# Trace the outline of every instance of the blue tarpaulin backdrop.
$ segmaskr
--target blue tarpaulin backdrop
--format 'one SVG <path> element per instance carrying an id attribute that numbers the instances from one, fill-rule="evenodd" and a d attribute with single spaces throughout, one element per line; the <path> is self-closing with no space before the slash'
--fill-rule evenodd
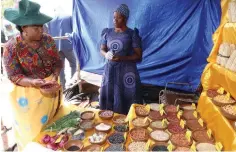
<path id="1" fill-rule="evenodd" d="M 138 63 L 138 69 L 141 77 L 142 83 L 163 86 L 168 82 L 172 81 L 179 82 L 188 82 L 192 84 L 194 90 L 199 86 L 201 74 L 206 64 L 206 59 L 210 52 L 213 45 L 212 39 L 212 35 L 220 23 L 221 11 L 220 0 L 118 0 L 73 0 L 73 30 L 75 33 L 73 37 L 73 43 L 79 59 L 82 70 L 99 74 L 102 74 L 104 65 L 106 61 L 99 53 L 99 47 L 102 29 L 113 27 L 113 12 L 119 4 L 124 3 L 128 5 L 130 9 L 130 17 L 128 21 L 128 25 L 131 29 L 135 27 L 139 29 L 140 36 L 142 37 L 143 49 L 143 57 L 142 62 Z M 189 88 L 178 88 L 178 86 L 172 86 L 175 88 L 191 91 Z"/>

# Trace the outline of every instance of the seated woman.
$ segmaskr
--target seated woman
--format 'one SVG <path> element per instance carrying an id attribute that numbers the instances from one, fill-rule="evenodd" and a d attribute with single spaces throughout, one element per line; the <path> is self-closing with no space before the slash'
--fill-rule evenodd
<path id="1" fill-rule="evenodd" d="M 136 66 L 136 62 L 140 61 L 142 58 L 141 39 L 136 28 L 134 31 L 126 26 L 129 15 L 129 9 L 127 5 L 121 4 L 115 11 L 113 20 L 115 28 L 105 29 L 103 30 L 102 35 L 101 53 L 108 61 L 105 66 L 101 88 L 100 97 L 100 109 L 108 109 L 118 113 L 127 114 L 130 108 L 131 104 L 136 103 L 142 103 L 141 83 L 138 71 Z"/>
<path id="2" fill-rule="evenodd" d="M 43 25 L 51 20 L 51 18 L 39 12 L 40 6 L 39 4 L 26 0 L 21 0 L 19 3 L 19 9 L 6 9 L 3 16 L 9 21 L 15 24 L 20 32 L 20 34 L 8 41 L 5 48 L 3 57 L 4 63 L 8 77 L 14 85 L 14 86 L 10 94 L 10 99 L 12 107 L 14 119 L 14 123 L 13 126 L 15 130 L 18 147 L 20 149 L 24 148 L 26 144 L 32 141 L 40 132 L 42 128 L 55 114 L 60 105 L 60 89 L 56 90 L 48 95 L 43 94 L 40 90 L 40 87 L 48 83 L 55 84 L 61 69 L 62 65 L 55 43 L 51 36 L 43 33 Z"/>

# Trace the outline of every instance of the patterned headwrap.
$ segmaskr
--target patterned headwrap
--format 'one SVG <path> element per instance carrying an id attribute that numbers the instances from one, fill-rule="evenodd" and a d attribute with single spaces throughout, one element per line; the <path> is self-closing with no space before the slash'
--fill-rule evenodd
<path id="1" fill-rule="evenodd" d="M 122 4 L 114 11 L 119 13 L 126 17 L 127 20 L 129 17 L 129 9 L 127 5 L 126 4 Z"/>

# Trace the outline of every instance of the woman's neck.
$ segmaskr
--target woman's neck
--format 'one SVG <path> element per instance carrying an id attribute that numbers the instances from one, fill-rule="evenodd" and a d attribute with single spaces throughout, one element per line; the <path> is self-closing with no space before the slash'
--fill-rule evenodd
<path id="1" fill-rule="evenodd" d="M 118 32 L 123 32 L 128 28 L 125 24 L 124 26 L 117 28 L 115 28 L 115 31 Z"/>

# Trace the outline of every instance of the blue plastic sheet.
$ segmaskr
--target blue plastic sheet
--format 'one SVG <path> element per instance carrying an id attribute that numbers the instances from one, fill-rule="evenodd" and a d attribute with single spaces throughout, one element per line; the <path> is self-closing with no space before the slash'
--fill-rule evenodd
<path id="1" fill-rule="evenodd" d="M 128 5 L 130 9 L 130 17 L 128 21 L 128 25 L 131 29 L 135 27 L 139 29 L 140 36 L 142 37 L 143 49 L 143 57 L 142 62 L 138 63 L 138 69 L 141 77 L 142 83 L 163 86 L 168 82 L 188 82 L 193 86 L 193 90 L 187 87 L 171 86 L 174 88 L 190 91 L 192 91 L 196 89 L 200 83 L 200 78 L 203 70 L 207 62 L 206 60 L 213 46 L 212 35 L 220 23 L 221 11 L 220 0 L 128 0 L 73 0 L 73 31 L 75 32 L 73 42 L 76 51 L 80 62 L 81 69 L 87 71 L 99 74 L 102 74 L 105 60 L 100 54 L 99 50 L 100 46 L 101 33 L 103 28 L 109 28 L 113 27 L 113 12 L 119 4 L 124 3 Z"/>

